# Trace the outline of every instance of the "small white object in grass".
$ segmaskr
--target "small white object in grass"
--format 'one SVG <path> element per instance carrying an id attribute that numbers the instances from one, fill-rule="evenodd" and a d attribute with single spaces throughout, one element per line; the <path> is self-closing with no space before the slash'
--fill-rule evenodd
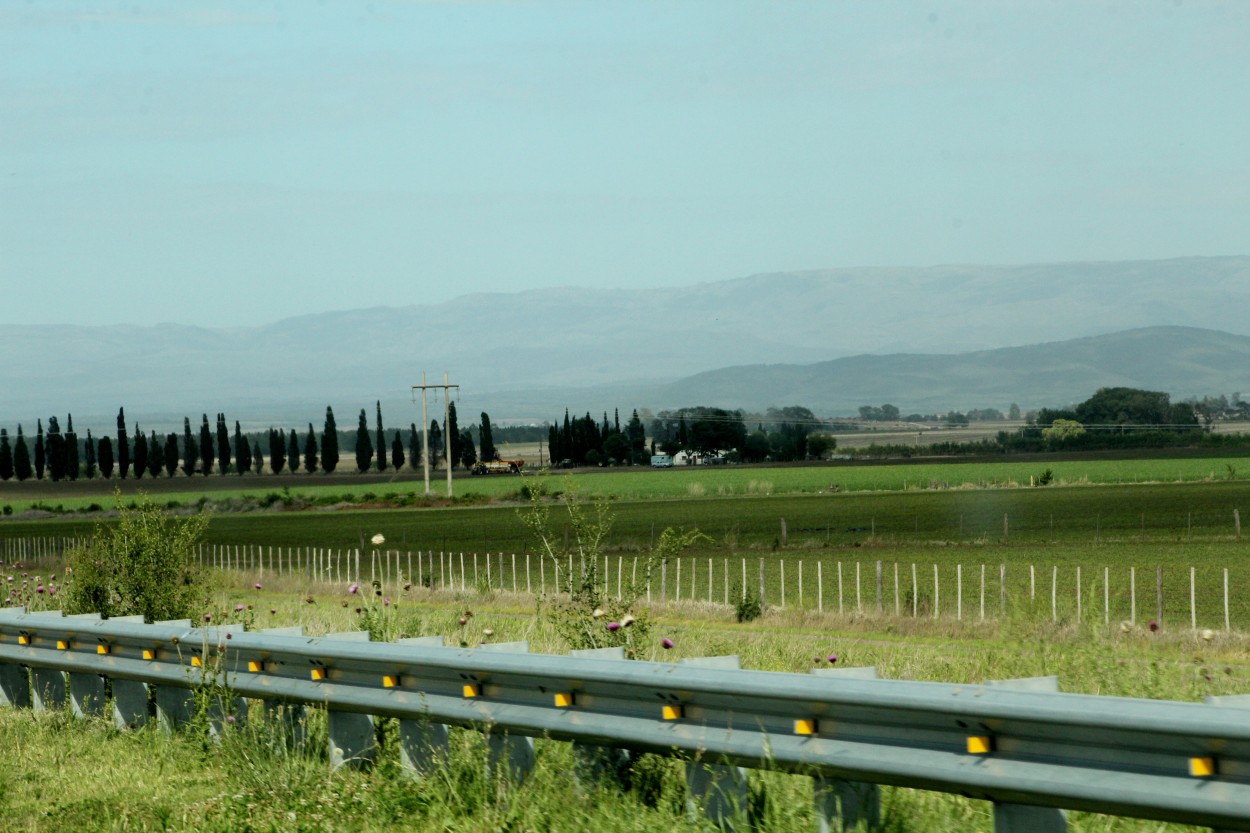
<path id="1" fill-rule="evenodd" d="M 379 533 L 372 537 L 371 541 L 374 546 L 380 546 L 385 543 L 385 538 L 383 534 Z"/>

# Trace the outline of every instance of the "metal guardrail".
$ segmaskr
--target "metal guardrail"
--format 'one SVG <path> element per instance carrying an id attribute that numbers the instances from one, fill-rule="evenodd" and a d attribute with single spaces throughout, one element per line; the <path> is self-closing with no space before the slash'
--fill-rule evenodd
<path id="1" fill-rule="evenodd" d="M 308 637 L 291 632 L 246 632 L 237 627 L 192 628 L 189 621 L 156 624 L 0 610 L 0 703 L 49 707 L 69 702 L 80 714 L 111 710 L 119 726 L 146 721 L 148 687 L 155 687 L 158 718 L 172 727 L 188 718 L 193 689 L 218 678 L 235 697 L 261 699 L 271 711 L 321 705 L 328 710 L 331 756 L 339 764 L 371 755 L 372 717 L 399 718 L 403 763 L 418 771 L 432 765 L 445 741 L 447 724 L 488 731 L 497 761 L 524 772 L 526 738 L 542 737 L 575 742 L 579 748 L 614 747 L 680 756 L 697 762 L 687 781 L 711 803 L 719 790 L 726 825 L 739 807 L 732 765 L 786 770 L 817 777 L 817 801 L 833 808 L 824 817 L 846 820 L 874 812 L 857 806 L 856 793 L 875 803 L 874 784 L 954 793 L 994 802 L 997 830 L 1063 830 L 1062 808 L 1250 831 L 1250 711 L 1236 701 L 1212 705 L 1027 690 L 1027 682 L 976 685 L 880 680 L 854 671 L 838 676 L 739 670 L 735 660 L 695 660 L 681 664 L 622 661 L 599 654 L 563 656 L 522 653 L 524 643 L 473 649 L 443 647 L 428 639 L 386 643 L 363 642 L 358 634 Z M 111 680 L 112 698 L 106 703 L 104 679 Z"/>

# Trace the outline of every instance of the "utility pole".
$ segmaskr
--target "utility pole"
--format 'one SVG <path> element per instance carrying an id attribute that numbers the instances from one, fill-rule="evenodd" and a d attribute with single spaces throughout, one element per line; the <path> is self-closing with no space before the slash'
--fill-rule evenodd
<path id="1" fill-rule="evenodd" d="M 422 384 L 412 386 L 413 393 L 419 389 L 421 393 L 423 432 L 423 463 L 425 494 L 430 495 L 430 474 L 427 399 L 427 391 L 432 388 L 439 388 L 443 389 L 444 405 L 444 430 L 445 458 L 447 465 L 447 494 L 448 498 L 453 497 L 451 448 L 449 426 L 450 389 L 454 388 L 458 390 L 459 385 L 449 384 L 449 374 L 445 371 L 443 383 L 426 384 L 426 372 L 422 371 Z"/>

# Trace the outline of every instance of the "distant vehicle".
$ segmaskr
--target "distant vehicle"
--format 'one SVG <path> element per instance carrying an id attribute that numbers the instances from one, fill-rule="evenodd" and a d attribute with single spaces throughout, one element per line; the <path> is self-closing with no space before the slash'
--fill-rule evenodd
<path id="1" fill-rule="evenodd" d="M 728 458 L 725 456 L 711 456 L 705 458 L 703 462 L 706 465 L 724 465 L 728 464 Z"/>
<path id="2" fill-rule="evenodd" d="M 506 474 L 519 474 L 524 466 L 524 460 L 516 460 L 478 461 L 470 470 L 471 475 Z"/>
<path id="3" fill-rule="evenodd" d="M 671 467 L 674 465 L 673 457 L 669 455 L 653 455 L 651 458 L 651 466 L 656 468 Z"/>
<path id="4" fill-rule="evenodd" d="M 562 469 L 566 469 L 573 468 L 575 464 L 572 459 L 563 459 L 555 464 L 554 468 Z"/>

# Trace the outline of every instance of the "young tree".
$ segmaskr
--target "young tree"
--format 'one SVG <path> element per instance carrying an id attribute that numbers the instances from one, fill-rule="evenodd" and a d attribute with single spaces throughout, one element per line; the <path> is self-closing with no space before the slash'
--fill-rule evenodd
<path id="1" fill-rule="evenodd" d="M 311 474 L 316 471 L 318 462 L 317 458 L 318 444 L 312 424 L 308 422 L 308 431 L 306 437 L 304 449 L 304 469 L 306 473 Z"/>
<path id="2" fill-rule="evenodd" d="M 72 481 L 76 481 L 80 474 L 80 459 L 78 439 L 73 427 L 72 414 L 67 414 L 67 430 L 65 435 L 66 453 L 66 476 Z"/>
<path id="3" fill-rule="evenodd" d="M 339 448 L 336 424 L 331 406 L 327 406 L 325 420 L 321 442 L 321 466 L 323 471 L 328 474 L 334 472 L 339 462 Z"/>
<path id="4" fill-rule="evenodd" d="M 164 454 L 160 440 L 154 430 L 152 430 L 149 439 L 149 452 L 148 469 L 149 473 L 154 479 L 158 477 L 163 468 L 164 458 Z"/>
<path id="5" fill-rule="evenodd" d="M 380 405 L 380 400 L 376 401 L 376 439 L 377 469 L 380 471 L 385 471 L 387 467 L 386 454 L 387 445 L 385 441 Z"/>
<path id="6" fill-rule="evenodd" d="M 368 427 L 365 409 L 361 408 L 356 436 L 355 458 L 358 471 L 362 473 L 368 471 L 373 459 L 373 450 Z"/>
<path id="7" fill-rule="evenodd" d="M 164 447 L 164 467 L 167 477 L 173 478 L 179 464 L 179 457 L 178 438 L 176 434 L 171 432 L 166 435 Z"/>
<path id="8" fill-rule="evenodd" d="M 480 458 L 484 461 L 492 461 L 498 459 L 498 454 L 493 441 L 493 434 L 490 419 L 486 412 L 482 412 L 479 431 L 480 453 Z"/>
<path id="9" fill-rule="evenodd" d="M 219 473 L 225 475 L 231 470 L 231 453 L 229 432 L 224 414 L 220 412 L 217 416 L 216 435 Z"/>
<path id="10" fill-rule="evenodd" d="M 29 453 L 20 423 L 17 430 L 14 452 L 14 473 L 17 480 L 21 482 L 31 478 L 31 463 Z"/>
<path id="11" fill-rule="evenodd" d="M 86 479 L 94 479 L 97 467 L 97 460 L 96 445 L 89 428 L 88 430 L 84 446 L 84 470 Z"/>
<path id="12" fill-rule="evenodd" d="M 66 473 L 67 457 L 65 439 L 60 430 L 58 417 L 50 416 L 46 444 L 47 466 L 50 479 L 54 482 L 58 482 L 64 478 Z"/>
<path id="13" fill-rule="evenodd" d="M 0 480 L 7 481 L 13 477 L 14 471 L 13 455 L 7 431 L 8 430 L 0 427 Z"/>
<path id="14" fill-rule="evenodd" d="M 131 455 L 124 414 L 124 408 L 119 408 L 117 419 L 117 446 L 115 450 L 119 478 L 124 480 L 128 475 L 131 463 Z"/>
<path id="15" fill-rule="evenodd" d="M 404 449 L 399 430 L 397 430 L 394 435 L 391 447 L 391 462 L 393 467 L 398 471 L 404 466 Z"/>
<path id="16" fill-rule="evenodd" d="M 300 452 L 297 433 L 296 429 L 292 428 L 287 434 L 288 438 L 287 457 L 287 464 L 289 471 L 293 474 L 298 473 L 300 458 Z"/>
<path id="17" fill-rule="evenodd" d="M 235 444 L 235 455 L 237 463 L 237 468 L 239 476 L 252 471 L 253 457 L 251 448 L 246 438 L 242 435 L 239 421 L 236 420 L 234 440 Z"/>
<path id="18" fill-rule="evenodd" d="M 212 435 L 206 413 L 202 415 L 202 422 L 200 430 L 200 438 L 199 449 L 202 461 L 202 472 L 206 477 L 211 473 L 213 466 L 213 462 L 215 458 Z"/>
<path id="19" fill-rule="evenodd" d="M 136 422 L 133 464 L 133 468 L 135 479 L 141 479 L 147 469 L 148 445 L 147 439 L 140 429 Z"/>
<path id="20" fill-rule="evenodd" d="M 275 475 L 280 474 L 284 470 L 286 461 L 285 435 L 282 429 L 275 429 L 271 427 L 268 432 L 269 460 L 270 469 Z"/>
<path id="21" fill-rule="evenodd" d="M 37 423 L 37 435 L 35 444 L 34 467 L 36 480 L 42 480 L 46 467 L 46 448 L 45 437 L 41 419 Z"/>
<path id="22" fill-rule="evenodd" d="M 192 431 L 188 417 L 184 417 L 182 468 L 184 475 L 190 476 L 194 473 L 197 460 L 199 456 L 197 446 Z"/>
<path id="23" fill-rule="evenodd" d="M 115 465 L 115 460 L 112 439 L 107 434 L 100 439 L 98 446 L 98 460 L 100 472 L 105 479 L 111 479 Z"/>

